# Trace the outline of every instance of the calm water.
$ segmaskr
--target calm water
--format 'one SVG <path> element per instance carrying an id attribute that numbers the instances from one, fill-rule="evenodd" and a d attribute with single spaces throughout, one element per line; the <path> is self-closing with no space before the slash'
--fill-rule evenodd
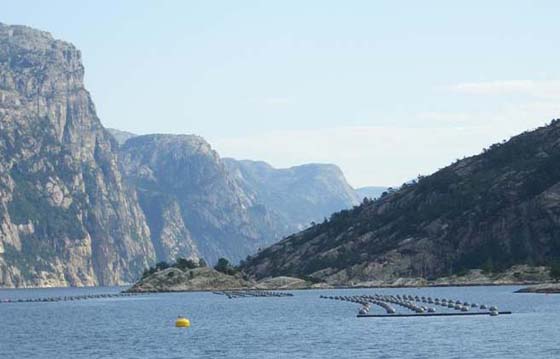
<path id="1" fill-rule="evenodd" d="M 424 289 L 375 289 L 294 291 L 295 297 L 279 298 L 252 298 L 230 299 L 210 293 L 157 294 L 139 297 L 91 300 L 75 302 L 0 304 L 0 358 L 308 358 L 560 358 L 560 295 L 512 294 L 516 287 L 489 287 L 451 288 Z M 496 317 L 483 316 L 428 318 L 355 318 L 358 308 L 356 304 L 320 299 L 319 295 L 349 295 L 370 293 L 408 294 L 450 298 L 498 305 L 501 310 L 511 310 L 515 314 Z M 0 290 L 0 298 L 75 295 L 79 294 L 117 292 L 120 288 Z M 188 329 L 174 328 L 174 321 L 178 314 L 185 314 L 193 325 Z"/>

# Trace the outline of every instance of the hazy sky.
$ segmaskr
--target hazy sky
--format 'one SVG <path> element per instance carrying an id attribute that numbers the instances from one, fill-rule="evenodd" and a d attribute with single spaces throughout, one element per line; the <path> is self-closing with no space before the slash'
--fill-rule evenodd
<path id="1" fill-rule="evenodd" d="M 296 1 L 46 1 L 0 0 L 0 23 L 33 25 L 80 47 L 86 68 L 86 86 L 91 92 L 103 125 L 143 134 L 157 132 L 202 134 L 223 156 L 265 160 L 279 168 L 309 162 L 330 162 L 340 165 L 352 185 L 397 185 L 419 174 L 429 174 L 457 158 L 477 153 L 484 147 L 560 116 L 559 1 Z"/>

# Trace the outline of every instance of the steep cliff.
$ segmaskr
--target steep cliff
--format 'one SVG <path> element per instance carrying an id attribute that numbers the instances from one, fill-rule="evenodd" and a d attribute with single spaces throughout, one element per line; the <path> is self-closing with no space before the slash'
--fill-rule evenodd
<path id="1" fill-rule="evenodd" d="M 307 275 L 333 283 L 391 280 L 400 277 L 422 277 L 430 279 L 462 272 L 472 268 L 482 268 L 488 271 L 500 271 L 516 264 L 548 264 L 560 257 L 560 121 L 556 120 L 549 125 L 515 137 L 506 143 L 494 145 L 479 155 L 463 159 L 429 176 L 424 177 L 374 201 L 367 201 L 355 209 L 334 213 L 328 222 L 320 224 L 292 236 L 260 252 L 243 267 L 245 271 L 257 277 L 284 275 L 300 276 Z"/>
<path id="2" fill-rule="evenodd" d="M 57 285 L 108 285 L 132 281 L 147 266 L 152 263 L 155 255 L 150 239 L 150 233 L 134 192 L 125 186 L 117 164 L 116 143 L 103 127 L 97 117 L 93 103 L 83 84 L 84 69 L 81 62 L 81 54 L 73 45 L 53 39 L 50 34 L 21 26 L 7 26 L 0 23 L 0 286 Z"/>
<path id="3" fill-rule="evenodd" d="M 229 159 L 223 159 L 228 169 L 244 190 L 258 202 L 264 204 L 271 212 L 282 235 L 287 235 L 307 228 L 311 222 L 320 222 L 334 212 L 359 204 L 359 196 L 346 181 L 342 172 L 337 166 L 330 164 L 308 164 L 282 169 L 276 169 L 265 162 Z"/>
<path id="4" fill-rule="evenodd" d="M 275 230 L 266 208 L 249 197 L 230 175 L 219 156 L 203 138 L 191 135 L 145 135 L 129 139 L 121 148 L 121 162 L 130 184 L 137 188 L 140 201 L 152 232 L 152 241 L 157 252 L 159 260 L 173 260 L 178 255 L 189 257 L 201 256 L 210 263 L 216 262 L 218 258 L 225 257 L 233 261 L 237 261 L 280 238 L 279 233 Z M 172 231 L 164 231 L 170 227 Z"/>

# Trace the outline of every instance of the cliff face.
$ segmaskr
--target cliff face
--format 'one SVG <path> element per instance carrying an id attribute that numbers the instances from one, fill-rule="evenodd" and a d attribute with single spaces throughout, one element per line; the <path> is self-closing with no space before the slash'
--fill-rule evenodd
<path id="1" fill-rule="evenodd" d="M 513 138 L 506 143 L 495 145 L 481 154 L 462 160 L 374 201 L 368 201 L 356 208 L 334 214 L 329 221 L 294 235 L 262 251 L 246 263 L 244 270 L 258 277 L 282 275 L 309 275 L 334 283 L 391 280 L 400 277 L 422 277 L 430 279 L 462 272 L 472 268 L 500 271 L 516 264 L 549 264 L 560 256 L 560 123 L 557 119 L 549 125 Z"/>
<path id="2" fill-rule="evenodd" d="M 225 159 L 224 161 L 228 169 L 244 190 L 256 201 L 265 205 L 271 212 L 278 229 L 284 236 L 308 228 L 311 222 L 321 222 L 332 213 L 359 204 L 359 196 L 346 181 L 342 172 L 337 166 L 329 164 L 309 164 L 282 169 L 277 169 L 264 162 L 244 160 Z"/>
<path id="3" fill-rule="evenodd" d="M 222 257 L 237 261 L 278 239 L 280 235 L 275 230 L 266 208 L 249 197 L 228 172 L 218 154 L 200 137 L 188 135 L 145 135 L 129 139 L 121 148 L 121 162 L 130 184 L 137 188 L 140 200 L 152 232 L 152 242 L 158 254 L 158 260 L 174 260 L 178 255 L 188 257 L 202 257 L 212 264 Z"/>
<path id="4" fill-rule="evenodd" d="M 134 192 L 125 186 L 117 164 L 116 143 L 104 129 L 96 115 L 93 103 L 83 84 L 84 70 L 78 50 L 70 44 L 53 39 L 50 34 L 21 26 L 7 26 L 0 23 L 0 285 L 7 286 L 48 285 L 111 285 L 133 280 L 155 257 L 149 231 Z"/>

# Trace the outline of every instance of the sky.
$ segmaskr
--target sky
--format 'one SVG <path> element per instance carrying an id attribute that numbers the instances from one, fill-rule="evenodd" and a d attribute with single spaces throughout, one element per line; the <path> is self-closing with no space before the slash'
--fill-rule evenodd
<path id="1" fill-rule="evenodd" d="M 376 185 L 397 186 L 421 174 L 425 176 L 459 158 L 479 153 L 485 147 L 560 117 L 560 26 L 557 19 L 560 9 L 559 1 L 366 1 L 355 0 L 209 1 L 56 1 L 0 0 L 0 23 L 27 25 L 51 32 L 57 38 L 74 43 L 81 51 L 86 70 L 85 81 L 103 125 L 136 133 L 178 133 L 202 135 L 224 157 L 267 161 L 278 168 L 313 162 L 338 164 L 353 187 Z"/>

